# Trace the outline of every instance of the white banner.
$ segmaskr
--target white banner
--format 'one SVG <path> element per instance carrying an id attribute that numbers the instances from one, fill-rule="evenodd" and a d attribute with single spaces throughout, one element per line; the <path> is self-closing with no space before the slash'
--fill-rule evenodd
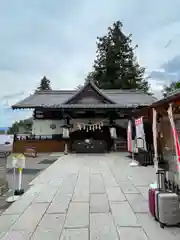
<path id="1" fill-rule="evenodd" d="M 137 147 L 140 148 L 144 148 L 146 151 L 146 145 L 145 136 L 143 122 L 143 117 L 139 118 L 135 120 L 136 129 L 136 133 Z"/>
<path id="2" fill-rule="evenodd" d="M 157 147 L 157 113 L 155 109 L 153 107 L 153 123 L 152 127 L 153 133 L 153 138 L 154 154 L 154 167 L 157 173 L 158 167 L 158 163 L 157 156 L 158 158 Z"/>

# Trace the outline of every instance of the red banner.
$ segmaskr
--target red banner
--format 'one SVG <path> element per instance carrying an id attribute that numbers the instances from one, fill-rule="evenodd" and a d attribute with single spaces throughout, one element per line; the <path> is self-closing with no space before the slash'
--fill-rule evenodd
<path id="1" fill-rule="evenodd" d="M 173 138 L 174 138 L 174 142 L 176 150 L 177 165 L 177 169 L 180 174 L 180 147 L 179 140 L 175 125 L 173 117 L 172 106 L 172 104 L 169 104 L 168 113 L 169 118 L 172 130 Z M 180 175 L 179 176 L 180 178 Z"/>
<path id="2" fill-rule="evenodd" d="M 177 132 L 175 128 L 172 128 L 173 135 L 175 140 L 175 144 L 177 156 L 179 164 L 180 164 L 180 151 L 179 138 Z M 179 168 L 179 166 L 177 165 L 178 170 Z"/>

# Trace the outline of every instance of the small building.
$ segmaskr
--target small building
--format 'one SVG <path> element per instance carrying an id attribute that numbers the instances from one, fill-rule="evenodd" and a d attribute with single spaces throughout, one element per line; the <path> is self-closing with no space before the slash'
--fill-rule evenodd
<path id="1" fill-rule="evenodd" d="M 134 90 L 100 90 L 93 82 L 89 81 L 78 90 L 57 90 L 39 91 L 20 102 L 12 106 L 13 109 L 34 109 L 33 116 L 32 135 L 26 136 L 26 138 L 19 138 L 17 135 L 14 144 L 14 152 L 22 152 L 25 146 L 30 145 L 36 148 L 38 152 L 64 152 L 66 143 L 70 152 L 99 152 L 110 151 L 115 146 L 122 150 L 126 150 L 126 142 L 127 136 L 126 132 L 128 120 L 131 116 L 132 110 L 153 104 L 152 103 L 157 100 L 152 96 L 142 92 Z M 65 126 L 69 126 L 69 139 L 67 140 L 63 138 L 63 130 Z M 112 126 L 116 129 L 114 138 L 112 134 L 110 130 Z"/>

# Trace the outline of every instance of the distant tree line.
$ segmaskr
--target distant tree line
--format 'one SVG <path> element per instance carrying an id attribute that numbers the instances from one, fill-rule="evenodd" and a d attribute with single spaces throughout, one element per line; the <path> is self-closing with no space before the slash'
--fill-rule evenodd
<path id="1" fill-rule="evenodd" d="M 24 128 L 24 132 L 27 133 L 31 132 L 32 128 L 32 118 L 27 119 L 14 122 L 10 128 L 9 128 L 7 132 L 8 134 L 12 134 L 19 133 L 20 128 L 21 126 L 23 130 Z"/>

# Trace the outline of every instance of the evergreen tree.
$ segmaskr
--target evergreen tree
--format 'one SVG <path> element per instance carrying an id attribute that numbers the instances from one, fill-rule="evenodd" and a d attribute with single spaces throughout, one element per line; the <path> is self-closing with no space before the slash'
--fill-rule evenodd
<path id="1" fill-rule="evenodd" d="M 180 91 L 180 81 L 176 81 L 172 82 L 169 86 L 167 85 L 165 85 L 163 91 L 162 92 L 164 97 L 167 97 L 170 92 L 171 94 L 171 92 L 176 90 L 179 89 Z"/>
<path id="2" fill-rule="evenodd" d="M 45 77 L 47 76 L 44 76 L 41 80 L 40 85 L 37 89 L 37 91 L 40 91 L 51 90 L 50 81 L 50 80 Z"/>
<path id="3" fill-rule="evenodd" d="M 133 49 L 132 44 L 131 35 L 127 36 L 122 32 L 122 24 L 119 20 L 113 24 L 113 26 L 108 28 L 108 34 L 102 37 L 97 37 L 97 52 L 96 59 L 94 62 L 93 71 L 88 75 L 86 80 L 93 80 L 98 87 L 104 89 L 139 89 L 145 91 L 143 92 L 148 92 L 149 88 L 148 81 L 143 77 L 144 75 L 145 69 L 138 64 L 137 59 L 134 55 L 134 50 L 137 46 Z"/>

